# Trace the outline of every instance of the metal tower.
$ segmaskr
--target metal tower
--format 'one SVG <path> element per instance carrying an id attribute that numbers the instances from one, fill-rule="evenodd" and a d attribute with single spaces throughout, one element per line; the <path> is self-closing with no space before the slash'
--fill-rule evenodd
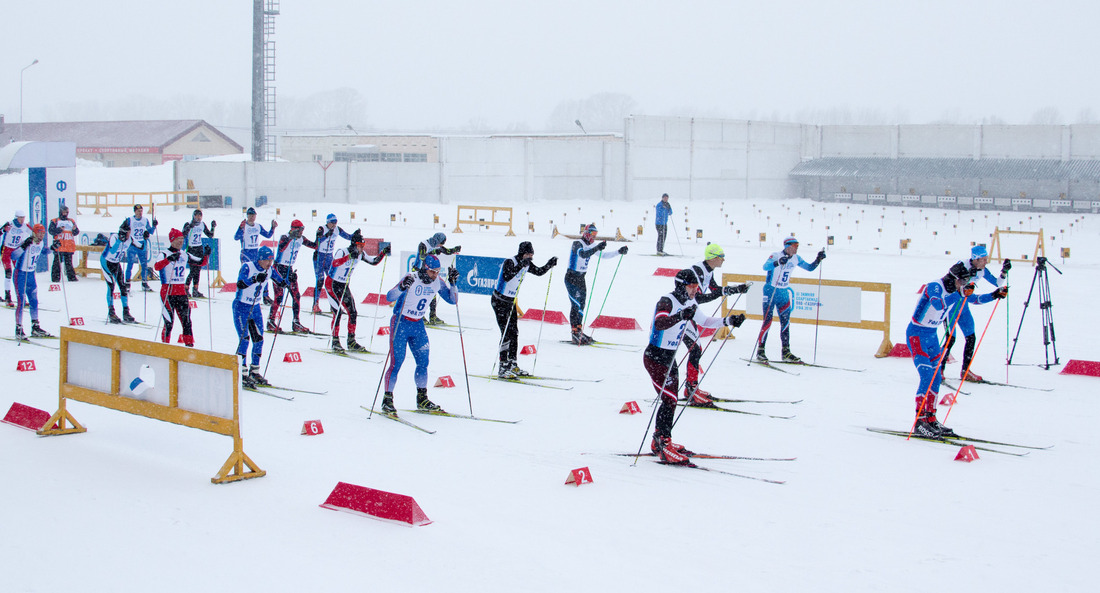
<path id="1" fill-rule="evenodd" d="M 252 104 L 252 157 L 254 161 L 274 160 L 275 154 L 275 136 L 268 133 L 268 129 L 276 124 L 276 90 L 274 86 L 275 76 L 275 18 L 279 13 L 279 0 L 253 0 L 253 41 Z"/>

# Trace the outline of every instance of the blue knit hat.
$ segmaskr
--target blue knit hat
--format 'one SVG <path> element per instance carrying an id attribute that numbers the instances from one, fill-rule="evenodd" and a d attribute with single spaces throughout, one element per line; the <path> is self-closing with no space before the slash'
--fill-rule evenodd
<path id="1" fill-rule="evenodd" d="M 979 244 L 972 247 L 971 254 L 971 259 L 976 259 L 989 256 L 988 251 L 985 245 Z"/>

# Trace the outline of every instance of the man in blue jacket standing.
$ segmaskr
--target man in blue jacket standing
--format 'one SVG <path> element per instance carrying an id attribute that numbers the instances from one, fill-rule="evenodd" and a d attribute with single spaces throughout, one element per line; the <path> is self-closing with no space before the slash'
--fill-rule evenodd
<path id="1" fill-rule="evenodd" d="M 661 196 L 661 201 L 656 204 L 656 216 L 655 223 L 657 234 L 657 255 L 667 255 L 664 251 L 664 245 L 667 234 L 667 227 L 668 219 L 672 212 L 672 208 L 669 204 L 669 195 L 666 193 Z"/>

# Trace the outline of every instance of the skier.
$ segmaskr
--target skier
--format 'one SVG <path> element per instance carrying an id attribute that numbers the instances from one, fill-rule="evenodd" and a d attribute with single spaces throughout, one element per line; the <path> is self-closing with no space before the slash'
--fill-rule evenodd
<path id="1" fill-rule="evenodd" d="M 29 225 L 24 224 L 26 216 L 24 210 L 16 210 L 14 217 L 11 221 L 6 221 L 0 231 L 4 236 L 2 251 L 2 258 L 5 274 L 5 291 L 4 302 L 9 307 L 15 307 L 11 295 L 13 264 L 13 257 L 14 253 L 28 237 L 32 236 L 33 232 Z"/>
<path id="2" fill-rule="evenodd" d="M 268 238 L 272 237 L 277 226 L 277 221 L 271 220 L 271 229 L 265 229 L 255 222 L 257 214 L 255 208 L 249 207 L 246 212 L 246 219 L 241 222 L 233 240 L 241 241 L 241 262 L 250 261 L 257 261 L 261 238 Z M 272 302 L 265 284 L 263 298 L 264 305 L 270 305 Z"/>
<path id="3" fill-rule="evenodd" d="M 69 208 L 62 203 L 59 208 L 59 216 L 51 220 L 48 231 L 56 243 L 57 248 L 54 252 L 51 274 L 51 281 L 56 282 L 60 281 L 61 269 L 64 265 L 66 278 L 70 283 L 78 280 L 72 261 L 75 248 L 74 236 L 80 232 L 73 219 L 68 218 Z"/>
<path id="4" fill-rule="evenodd" d="M 129 238 L 127 230 L 120 230 L 118 234 L 112 233 L 108 240 L 108 244 L 100 256 L 100 264 L 104 272 L 103 277 L 107 284 L 108 322 L 116 324 L 125 323 L 136 323 L 136 319 L 131 315 L 128 305 L 129 282 L 124 276 L 121 264 L 126 256 L 126 247 Z M 117 287 L 121 300 L 123 315 L 121 319 L 116 315 L 114 308 L 114 291 Z"/>
<path id="5" fill-rule="evenodd" d="M 349 246 L 345 249 L 337 249 L 334 253 L 325 286 L 331 310 L 333 314 L 331 347 L 335 352 L 344 352 L 340 344 L 339 333 L 341 316 L 346 312 L 348 317 L 347 322 L 347 350 L 353 352 L 367 352 L 367 349 L 358 343 L 355 338 L 357 318 L 356 302 L 349 285 L 351 275 L 357 261 L 363 261 L 373 266 L 378 264 L 389 252 L 389 246 L 384 247 L 376 257 L 371 257 L 362 252 L 362 234 L 357 230 L 353 233 Z"/>
<path id="6" fill-rule="evenodd" d="M 170 338 L 173 327 L 173 313 L 179 317 L 182 329 L 181 342 L 188 347 L 194 347 L 194 343 L 186 279 L 188 268 L 191 263 L 196 263 L 201 266 L 203 261 L 208 254 L 209 247 L 199 256 L 193 255 L 189 250 L 183 251 L 185 236 L 183 232 L 174 228 L 169 231 L 169 247 L 160 253 L 153 267 L 160 275 L 160 298 L 162 306 L 161 314 L 164 322 L 161 337 L 162 343 L 170 343 Z"/>
<path id="7" fill-rule="evenodd" d="M 557 257 L 552 257 L 541 267 L 534 266 L 533 261 L 534 250 L 532 243 L 525 241 L 520 244 L 516 255 L 504 261 L 498 276 L 491 299 L 491 305 L 501 332 L 501 339 L 499 347 L 499 364 L 498 377 L 512 379 L 521 376 L 530 376 L 527 372 L 519 368 L 517 362 L 518 332 L 518 320 L 516 300 L 519 287 L 528 271 L 537 276 L 542 276 L 557 264 Z"/>
<path id="8" fill-rule="evenodd" d="M 664 250 L 664 245 L 667 234 L 667 229 L 668 219 L 672 212 L 672 209 L 669 203 L 669 195 L 666 193 L 662 195 L 661 200 L 655 206 L 656 211 L 655 224 L 657 235 L 657 255 L 668 255 Z"/>
<path id="9" fill-rule="evenodd" d="M 428 302 L 438 294 L 449 304 L 457 304 L 458 292 L 454 285 L 458 277 L 457 269 L 453 267 L 449 269 L 446 283 L 439 276 L 441 263 L 435 255 L 427 255 L 418 270 L 405 276 L 396 286 L 386 293 L 386 299 L 394 303 L 394 313 L 390 322 L 390 358 L 384 376 L 386 386 L 382 404 L 382 411 L 387 414 L 397 414 L 393 402 L 393 392 L 399 371 L 403 363 L 407 347 L 412 351 L 416 364 L 414 378 L 417 389 L 417 409 L 428 411 L 443 411 L 427 397 L 427 374 L 430 346 L 424 323 Z"/>
<path id="10" fill-rule="evenodd" d="M 593 342 L 592 337 L 582 332 L 583 317 L 587 294 L 586 281 L 585 277 L 589 263 L 589 259 L 598 252 L 603 252 L 608 244 L 605 240 L 594 244 L 598 231 L 596 225 L 592 223 L 587 225 L 582 233 L 580 239 L 574 241 L 571 247 L 568 268 L 565 275 L 565 283 L 571 304 L 570 313 L 570 322 L 573 343 L 579 345 L 587 345 Z M 629 249 L 623 245 L 616 251 L 601 254 L 601 258 L 612 258 L 618 255 L 625 255 Z"/>
<path id="11" fill-rule="evenodd" d="M 461 246 L 457 246 L 453 249 L 449 249 L 444 246 L 447 239 L 446 235 L 442 232 L 438 232 L 419 244 L 416 258 L 412 266 L 414 271 L 421 269 L 425 258 L 429 255 L 450 255 L 459 253 L 461 250 Z M 429 315 L 427 321 L 427 325 L 443 325 L 445 324 L 436 314 L 437 301 L 434 297 L 429 304 Z"/>
<path id="12" fill-rule="evenodd" d="M 129 237 L 126 257 L 127 261 L 126 278 L 128 283 L 132 277 L 132 269 L 135 257 L 138 261 L 143 291 L 152 292 L 147 280 L 152 277 L 152 273 L 148 266 L 148 255 L 146 251 L 146 241 L 159 224 L 155 217 L 151 220 L 143 217 L 143 205 L 135 204 L 133 208 L 134 215 L 123 221 L 119 228 L 119 235 L 125 229 Z"/>
<path id="13" fill-rule="evenodd" d="M 714 278 L 716 269 L 724 263 L 725 256 L 723 248 L 714 243 L 708 243 L 704 253 L 704 260 L 689 268 L 694 273 L 700 287 L 695 299 L 698 304 L 708 303 L 721 297 L 736 294 L 742 294 L 748 291 L 748 284 L 720 287 Z M 699 343 L 699 332 L 694 324 L 689 324 L 684 332 L 683 341 L 689 351 L 684 388 L 684 396 L 690 405 L 713 406 L 714 402 L 710 398 L 710 393 L 698 387 L 702 349 Z"/>
<path id="14" fill-rule="evenodd" d="M 310 333 L 309 329 L 300 322 L 300 293 L 297 281 L 297 274 L 293 268 L 300 249 L 304 245 L 315 250 L 318 244 L 303 237 L 304 225 L 300 220 L 296 219 L 292 221 L 289 233 L 280 237 L 275 258 L 275 266 L 280 275 L 287 279 L 288 287 L 292 301 L 293 318 L 291 331 L 298 333 Z M 282 313 L 279 309 L 283 302 L 283 288 L 276 284 L 274 291 L 274 297 L 268 319 L 267 330 L 271 332 L 281 331 L 280 324 Z"/>
<path id="15" fill-rule="evenodd" d="M 989 262 L 989 255 L 985 245 L 975 245 L 971 251 L 971 256 L 968 262 L 960 261 L 956 263 L 966 266 L 971 279 L 984 279 L 995 287 L 1004 285 L 1008 272 L 1011 268 L 1011 260 L 1005 259 L 1003 263 L 999 279 L 990 272 L 986 266 Z M 960 379 L 964 381 L 981 382 L 983 378 L 969 370 L 976 342 L 974 320 L 969 308 L 964 308 L 958 320 L 958 329 L 965 337 L 965 342 Z M 951 349 L 956 340 L 953 333 L 944 349 L 945 353 L 941 365 L 941 372 L 945 372 Z M 950 323 L 945 320 L 945 329 L 950 333 L 951 328 L 946 324 Z"/>
<path id="16" fill-rule="evenodd" d="M 242 382 L 246 388 L 254 388 L 259 385 L 270 385 L 259 372 L 259 366 L 263 345 L 263 315 L 260 307 L 264 288 L 269 277 L 276 283 L 286 285 L 286 280 L 272 266 L 274 255 L 269 247 L 264 246 L 258 249 L 256 261 L 244 261 L 241 266 L 236 284 L 237 290 L 233 305 L 233 320 L 239 339 L 237 354 L 242 360 Z M 251 356 L 251 365 L 247 364 L 248 348 L 250 339 L 252 343 Z"/>
<path id="17" fill-rule="evenodd" d="M 698 310 L 695 297 L 699 289 L 699 282 L 693 270 L 685 269 L 676 274 L 674 291 L 661 297 L 657 303 L 651 328 L 649 342 L 643 354 L 643 364 L 660 399 L 650 450 L 659 457 L 662 462 L 673 464 L 689 464 L 692 453 L 681 445 L 671 442 L 671 434 L 677 401 L 678 383 L 678 369 L 675 359 L 676 352 L 687 326 L 693 324 L 705 327 L 738 327 L 746 320 L 743 314 L 729 316 L 724 318 L 708 316 Z"/>
<path id="18" fill-rule="evenodd" d="M 30 315 L 32 322 L 31 337 L 53 337 L 40 327 L 38 319 L 38 306 L 36 272 L 37 261 L 48 249 L 43 241 L 47 229 L 42 224 L 35 224 L 32 228 L 32 235 L 24 239 L 14 255 L 14 263 L 16 297 L 15 318 L 15 338 L 21 340 L 26 340 L 22 327 L 22 314 L 24 303 L 29 305 Z"/>
<path id="19" fill-rule="evenodd" d="M 960 313 L 951 311 L 956 307 L 966 308 L 964 300 L 969 303 L 984 304 L 1007 296 L 1008 287 L 1001 287 L 988 294 L 975 295 L 969 271 L 962 262 L 957 262 L 943 277 L 925 285 L 906 331 L 907 343 L 920 378 L 916 393 L 916 422 L 914 426 L 914 433 L 924 437 L 935 438 L 955 436 L 954 432 L 940 423 L 936 417 L 936 406 L 939 388 L 942 378 L 940 358 L 945 353 L 941 350 L 937 328 L 946 321 L 951 326 Z"/>
<path id="20" fill-rule="evenodd" d="M 793 291 L 789 286 L 790 277 L 796 265 L 808 271 L 814 271 L 826 257 L 824 247 L 820 250 L 812 263 L 807 262 L 797 255 L 799 243 L 795 237 L 791 236 L 784 240 L 783 249 L 770 255 L 763 265 L 763 269 L 768 273 L 763 291 L 763 318 L 757 344 L 756 361 L 768 362 L 765 352 L 765 344 L 773 317 L 773 310 L 778 311 L 780 322 L 780 334 L 782 345 L 782 361 L 787 362 L 798 363 L 802 360 L 791 353 L 789 332 L 790 318 L 793 306 Z"/>
<path id="21" fill-rule="evenodd" d="M 209 256 L 209 250 L 204 250 L 203 235 L 209 238 L 213 238 L 217 222 L 213 220 L 208 228 L 203 221 L 203 212 L 197 208 L 193 213 L 192 219 L 183 225 L 182 232 L 186 236 L 185 243 L 188 253 L 193 257 L 189 259 L 190 272 L 184 283 L 185 287 L 193 285 L 190 296 L 197 298 L 206 298 L 199 290 L 199 283 L 203 258 Z"/>
<path id="22" fill-rule="evenodd" d="M 313 259 L 315 278 L 315 283 L 312 312 L 316 314 L 322 312 L 319 303 L 320 294 L 324 288 L 328 270 L 331 265 L 333 254 L 336 248 L 337 237 L 349 240 L 353 237 L 337 225 L 338 221 L 336 214 L 329 213 L 326 218 L 326 223 L 318 228 L 315 235 L 316 248 Z"/>

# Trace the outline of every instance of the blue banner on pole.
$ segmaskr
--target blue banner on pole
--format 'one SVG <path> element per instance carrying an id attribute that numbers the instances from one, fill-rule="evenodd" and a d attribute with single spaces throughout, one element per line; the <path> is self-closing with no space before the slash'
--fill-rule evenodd
<path id="1" fill-rule="evenodd" d="M 505 258 L 456 255 L 456 267 L 459 273 L 457 284 L 459 292 L 487 295 L 491 295 Z"/>

